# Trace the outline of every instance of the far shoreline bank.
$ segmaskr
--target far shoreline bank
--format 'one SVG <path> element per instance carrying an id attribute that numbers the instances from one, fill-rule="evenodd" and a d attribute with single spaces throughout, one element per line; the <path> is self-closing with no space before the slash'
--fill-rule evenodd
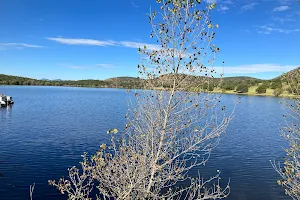
<path id="1" fill-rule="evenodd" d="M 114 89 L 133 90 L 143 90 L 143 88 L 132 88 L 114 87 L 98 87 L 90 86 L 92 87 L 86 86 L 79 86 L 65 85 L 61 86 L 49 85 L 0 85 L 1 88 L 1 86 L 10 87 L 16 87 L 14 86 L 23 87 L 57 87 L 57 88 L 61 87 L 72 88 L 72 87 L 77 88 L 86 88 L 103 89 Z M 284 98 L 294 98 L 298 97 L 296 95 L 288 94 L 282 94 L 278 96 L 272 95 L 268 93 L 256 94 L 258 93 L 239 93 L 231 91 L 211 91 L 207 92 L 205 91 L 203 93 L 225 94 L 228 95 L 234 95 L 253 96 L 269 97 Z M 158 90 L 160 89 L 161 91 L 161 88 L 157 88 Z M 1 90 L 0 92 L 1 94 Z"/>

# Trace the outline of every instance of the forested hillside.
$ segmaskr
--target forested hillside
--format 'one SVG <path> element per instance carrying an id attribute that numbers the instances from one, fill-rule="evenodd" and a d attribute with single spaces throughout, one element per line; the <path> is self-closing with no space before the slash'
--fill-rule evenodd
<path id="1" fill-rule="evenodd" d="M 44 79 L 40 80 L 36 79 L 22 77 L 16 76 L 12 76 L 1 74 L 0 75 L 0 85 L 25 85 L 46 86 L 66 86 L 87 87 L 101 87 L 118 88 L 140 88 L 140 82 L 137 78 L 125 77 L 120 77 L 104 80 L 76 80 L 78 81 L 70 80 L 50 80 Z"/>
<path id="2" fill-rule="evenodd" d="M 181 73 L 179 79 L 183 80 L 182 84 L 183 90 L 196 91 L 207 91 L 227 93 L 235 93 L 255 95 L 281 96 L 282 95 L 287 96 L 292 93 L 285 82 L 283 75 L 270 80 L 265 80 L 249 77 L 228 77 L 220 79 L 221 78 L 206 78 L 199 76 L 187 76 Z M 44 79 L 40 80 L 29 78 L 0 74 L 0 85 L 27 85 L 50 86 L 64 86 L 87 87 L 112 88 L 117 88 L 138 89 L 142 88 L 142 83 L 144 80 L 132 77 L 117 77 L 104 80 L 79 80 L 75 81 L 71 80 L 50 80 Z M 166 80 L 169 80 L 168 76 L 173 76 L 171 74 L 163 75 L 157 78 L 157 89 L 168 89 L 172 85 Z M 300 67 L 287 73 L 287 75 L 294 73 L 300 69 Z M 189 85 L 189 87 L 185 89 L 185 85 Z M 193 82 L 192 87 L 189 83 Z"/>

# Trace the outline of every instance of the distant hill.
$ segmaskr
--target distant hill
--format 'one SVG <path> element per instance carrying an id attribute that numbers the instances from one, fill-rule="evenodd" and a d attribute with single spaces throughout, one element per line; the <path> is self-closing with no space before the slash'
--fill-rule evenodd
<path id="1" fill-rule="evenodd" d="M 123 76 L 125 77 L 115 77 L 103 80 L 108 82 L 117 81 L 138 81 L 141 79 L 133 77 Z"/>
<path id="2" fill-rule="evenodd" d="M 6 75 L 4 74 L 0 74 L 0 85 L 28 85 L 49 86 L 66 86 L 87 87 L 108 87 L 117 88 L 141 88 L 141 82 L 138 78 L 130 77 L 118 77 L 105 80 L 80 80 L 76 81 L 68 80 L 61 80 L 59 79 L 55 80 L 41 79 L 41 80 L 23 77 Z"/>
<path id="3" fill-rule="evenodd" d="M 270 80 L 264 80 L 246 76 L 232 77 L 208 79 L 200 76 L 188 76 L 184 74 L 178 74 L 178 78 L 183 80 L 182 86 L 184 90 L 197 91 L 207 91 L 229 93 L 237 93 L 255 95 L 268 95 L 272 96 L 289 95 L 290 92 L 287 87 L 282 81 L 283 75 Z M 0 85 L 29 85 L 52 86 L 64 86 L 87 87 L 112 88 L 122 88 L 133 89 L 131 88 L 139 89 L 144 87 L 144 82 L 145 80 L 134 77 L 116 77 L 103 80 L 80 80 L 76 81 L 66 80 L 59 80 L 61 79 L 53 80 L 43 79 L 39 80 L 30 78 L 0 74 Z M 159 88 L 168 88 L 172 86 L 169 76 L 175 76 L 171 74 L 166 74 L 154 79 L 154 83 Z M 300 71 L 300 67 L 287 73 L 294 73 Z"/>
<path id="4" fill-rule="evenodd" d="M 271 80 L 275 80 L 282 79 L 280 80 L 284 79 L 284 76 L 289 75 L 293 75 L 298 74 L 299 76 L 300 72 L 300 67 L 297 68 L 292 70 L 288 72 L 273 79 Z"/>

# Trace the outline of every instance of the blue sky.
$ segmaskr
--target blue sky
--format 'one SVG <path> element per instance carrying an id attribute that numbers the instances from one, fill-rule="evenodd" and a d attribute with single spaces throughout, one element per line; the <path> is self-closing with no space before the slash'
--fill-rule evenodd
<path id="1" fill-rule="evenodd" d="M 119 76 L 137 76 L 137 65 L 139 61 L 138 46 L 143 46 L 143 44 L 156 45 L 154 40 L 150 39 L 151 28 L 146 15 L 149 11 L 150 6 L 156 7 L 155 0 L 49 0 L 0 0 L 0 73 L 5 74 L 38 78 L 79 80 L 77 79 L 104 79 Z M 249 76 L 267 79 L 275 77 L 300 65 L 300 14 L 299 16 L 300 6 L 293 0 L 219 0 L 213 15 L 214 22 L 219 24 L 215 43 L 222 49 L 217 58 L 218 61 L 225 61 L 224 70 L 226 76 Z"/>

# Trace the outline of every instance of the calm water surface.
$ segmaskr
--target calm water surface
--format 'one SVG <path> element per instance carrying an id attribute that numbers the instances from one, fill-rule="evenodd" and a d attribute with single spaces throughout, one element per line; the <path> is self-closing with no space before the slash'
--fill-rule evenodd
<path id="1" fill-rule="evenodd" d="M 56 179 L 67 175 L 67 168 L 77 165 L 81 159 L 80 155 L 84 152 L 94 153 L 101 143 L 109 141 L 106 131 L 112 128 L 122 129 L 124 126 L 128 100 L 128 95 L 125 90 L 117 89 L 100 89 L 53 87 L 20 87 L 0 86 L 0 92 L 14 97 L 15 104 L 11 109 L 0 108 L 0 171 L 3 175 L 0 179 L 0 199 L 29 199 L 29 185 L 36 183 L 34 195 L 34 200 L 67 199 L 54 188 L 47 185 L 47 180 Z M 229 200 L 280 200 L 288 199 L 281 188 L 275 183 L 279 177 L 273 169 L 269 161 L 275 159 L 281 161 L 284 156 L 284 150 L 286 143 L 280 136 L 278 127 L 282 122 L 282 111 L 279 103 L 281 99 L 270 97 L 243 96 L 241 99 L 242 103 L 238 105 L 234 119 L 228 128 L 226 134 L 222 136 L 220 144 L 214 151 L 205 168 L 195 169 L 191 172 L 196 175 L 199 169 L 204 179 L 216 174 L 217 169 L 222 170 L 222 179 L 226 184 L 230 177 L 231 192 Z M 223 102 L 231 104 L 235 97 L 234 95 L 223 95 Z"/>

